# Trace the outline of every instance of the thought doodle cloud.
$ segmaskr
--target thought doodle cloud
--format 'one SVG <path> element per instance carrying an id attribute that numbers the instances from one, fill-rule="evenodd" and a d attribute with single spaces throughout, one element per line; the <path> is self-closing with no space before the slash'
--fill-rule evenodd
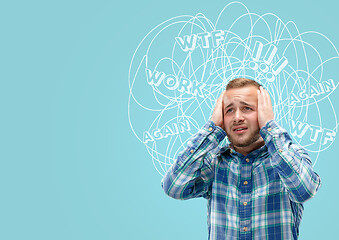
<path id="1" fill-rule="evenodd" d="M 335 139 L 338 125 L 335 108 L 330 99 L 338 85 L 338 79 L 335 75 L 339 61 L 338 51 L 328 38 L 320 33 L 312 31 L 301 33 L 293 22 L 284 23 L 279 17 L 271 13 L 260 15 L 250 12 L 243 3 L 235 2 L 229 4 L 223 9 L 214 24 L 201 13 L 194 16 L 180 16 L 172 18 L 160 24 L 150 31 L 139 44 L 133 56 L 129 71 L 129 82 L 130 94 L 128 108 L 130 126 L 135 135 L 146 148 L 157 171 L 163 175 L 173 163 L 178 153 L 182 151 L 189 137 L 196 133 L 211 116 L 216 100 L 230 80 L 240 77 L 254 79 L 263 85 L 270 93 L 276 119 L 290 134 L 294 141 L 310 152 L 314 165 L 322 151 L 329 148 Z"/>

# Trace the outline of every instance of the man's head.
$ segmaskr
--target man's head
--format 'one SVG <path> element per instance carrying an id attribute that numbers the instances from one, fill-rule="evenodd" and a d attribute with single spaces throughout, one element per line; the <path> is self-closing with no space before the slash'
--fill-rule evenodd
<path id="1" fill-rule="evenodd" d="M 235 149 L 239 152 L 245 155 L 254 150 L 262 146 L 264 142 L 259 133 L 260 130 L 258 122 L 258 93 L 257 91 L 261 85 L 253 80 L 242 78 L 231 80 L 227 85 L 223 100 L 223 112 L 224 128 L 230 141 Z"/>
<path id="2" fill-rule="evenodd" d="M 262 85 L 255 81 L 250 79 L 244 78 L 237 78 L 232 80 L 227 84 L 226 89 L 227 90 L 236 88 L 240 88 L 250 86 L 255 86 L 258 90 L 261 85 L 262 87 Z"/>

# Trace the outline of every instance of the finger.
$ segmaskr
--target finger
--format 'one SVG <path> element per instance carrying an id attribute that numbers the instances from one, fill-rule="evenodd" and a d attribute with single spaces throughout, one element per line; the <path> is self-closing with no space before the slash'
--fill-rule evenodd
<path id="1" fill-rule="evenodd" d="M 223 109 L 224 111 L 224 95 L 225 91 L 223 91 L 220 97 L 221 99 L 221 107 L 220 105 L 222 114 L 223 117 L 223 111 L 224 113 Z"/>
<path id="2" fill-rule="evenodd" d="M 220 97 L 220 102 L 221 106 L 223 106 L 224 98 L 225 91 L 223 91 L 220 96 L 219 99 Z"/>
<path id="3" fill-rule="evenodd" d="M 271 98 L 269 93 L 266 89 L 267 102 L 271 107 L 272 105 Z"/>
<path id="4" fill-rule="evenodd" d="M 220 95 L 219 96 L 216 101 L 216 105 L 215 103 L 216 107 L 219 103 L 220 104 L 222 94 Z"/>
<path id="5" fill-rule="evenodd" d="M 225 91 L 223 91 L 220 95 L 218 99 L 221 101 L 223 100 L 224 94 Z"/>
<path id="6" fill-rule="evenodd" d="M 223 91 L 217 99 L 215 103 L 214 112 L 216 111 L 222 107 L 223 97 Z"/>
<path id="7" fill-rule="evenodd" d="M 215 107 L 212 114 L 211 119 L 216 125 L 221 127 L 222 129 L 223 127 L 223 103 L 224 91 L 223 91 L 218 98 L 215 104 Z"/>
<path id="8" fill-rule="evenodd" d="M 266 89 L 265 91 L 266 105 L 268 108 L 272 108 L 272 105 L 270 95 L 268 91 Z"/>
<path id="9" fill-rule="evenodd" d="M 262 91 L 263 101 L 264 106 L 267 107 L 269 103 L 269 95 L 267 90 L 262 87 Z"/>
<path id="10" fill-rule="evenodd" d="M 273 115 L 274 117 L 272 102 L 269 92 L 266 90 L 265 91 L 265 96 L 267 104 L 266 107 L 271 113 L 273 118 Z"/>
<path id="11" fill-rule="evenodd" d="M 274 117 L 274 112 L 273 107 L 272 100 L 270 96 L 269 92 L 267 92 L 268 100 L 269 107 L 273 117 Z"/>
<path id="12" fill-rule="evenodd" d="M 260 107 L 264 104 L 263 100 L 262 87 L 261 87 L 257 90 L 258 94 L 258 107 Z"/>

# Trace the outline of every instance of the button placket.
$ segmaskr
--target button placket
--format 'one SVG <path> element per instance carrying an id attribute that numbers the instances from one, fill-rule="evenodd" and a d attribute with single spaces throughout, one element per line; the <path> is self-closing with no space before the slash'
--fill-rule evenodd
<path id="1" fill-rule="evenodd" d="M 250 233 L 249 229 L 250 224 L 251 225 L 250 219 L 251 215 L 251 209 L 250 205 L 252 188 L 251 175 L 252 169 L 251 160 L 248 156 L 243 158 L 239 158 L 241 167 L 240 176 L 241 178 L 239 183 L 239 187 L 241 192 L 241 196 L 239 200 L 240 216 L 240 225 L 239 225 L 241 233 L 247 236 Z"/>

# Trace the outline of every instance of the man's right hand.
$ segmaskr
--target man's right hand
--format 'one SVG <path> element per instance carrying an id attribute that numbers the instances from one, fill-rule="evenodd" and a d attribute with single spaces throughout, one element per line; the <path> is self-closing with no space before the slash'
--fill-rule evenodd
<path id="1" fill-rule="evenodd" d="M 216 103 L 214 110 L 212 114 L 211 121 L 213 121 L 215 125 L 220 127 L 224 130 L 223 113 L 223 100 L 225 91 L 223 91 L 217 100 Z"/>

